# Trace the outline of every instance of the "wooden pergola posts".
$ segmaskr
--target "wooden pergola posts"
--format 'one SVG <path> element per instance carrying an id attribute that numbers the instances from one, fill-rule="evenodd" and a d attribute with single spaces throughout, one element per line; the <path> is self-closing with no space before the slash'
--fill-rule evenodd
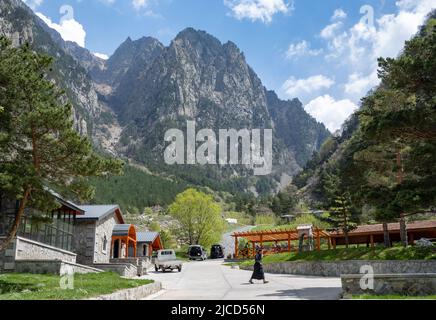
<path id="1" fill-rule="evenodd" d="M 235 238 L 235 248 L 234 257 L 238 259 L 241 254 L 239 250 L 239 238 L 243 238 L 252 244 L 251 245 L 251 252 L 243 252 L 244 256 L 254 257 L 256 249 L 256 245 L 259 244 L 262 249 L 265 243 L 275 243 L 276 248 L 270 252 L 266 252 L 266 254 L 285 252 L 292 252 L 293 250 L 291 241 L 299 240 L 298 230 L 268 230 L 266 231 L 258 231 L 244 232 L 236 233 L 231 236 Z M 316 243 L 316 248 L 319 252 L 321 249 L 321 239 L 326 238 L 330 249 L 330 245 L 331 241 L 329 233 L 323 230 L 317 228 L 315 229 Z M 287 246 L 286 250 L 282 250 L 282 248 L 277 246 L 281 242 L 287 242 Z M 245 251 L 250 251 L 247 247 Z"/>
<path id="2" fill-rule="evenodd" d="M 130 258 L 129 248 L 133 246 L 133 258 L 137 257 L 137 241 L 136 230 L 133 225 L 119 225 L 117 230 L 115 231 L 112 237 L 111 256 L 115 258 L 116 257 L 120 258 L 121 250 L 124 243 L 125 245 L 125 257 Z M 119 245 L 117 249 L 118 251 L 115 255 L 114 251 L 116 247 L 115 244 L 118 240 Z"/>

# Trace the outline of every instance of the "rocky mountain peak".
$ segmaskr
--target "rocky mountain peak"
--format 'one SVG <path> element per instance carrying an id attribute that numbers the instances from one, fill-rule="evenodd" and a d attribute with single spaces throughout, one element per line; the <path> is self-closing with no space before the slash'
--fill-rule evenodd
<path id="1" fill-rule="evenodd" d="M 165 131 L 169 128 L 183 129 L 188 119 L 197 121 L 197 128 L 224 129 L 274 129 L 274 175 L 261 183 L 259 188 L 265 191 L 274 190 L 277 181 L 284 174 L 292 176 L 325 139 L 330 133 L 307 114 L 298 100 L 286 101 L 280 100 L 274 92 L 267 92 L 259 78 L 247 63 L 244 54 L 235 43 L 229 41 L 224 43 L 206 32 L 192 28 L 185 29 L 166 47 L 155 38 L 145 37 L 134 40 L 129 36 L 107 61 L 97 58 L 87 50 L 73 43 L 63 41 L 59 34 L 50 28 L 19 0 L 0 0 L 0 32 L 11 37 L 19 45 L 22 39 L 34 39 L 34 49 L 56 57 L 54 68 L 59 85 L 65 89 L 74 106 L 75 127 L 83 134 L 88 134 L 105 150 L 145 165 L 153 170 L 167 172 L 177 176 L 182 174 L 179 170 L 163 165 L 162 158 L 165 143 L 163 139 Z M 248 172 L 246 168 L 217 168 L 196 168 L 186 177 L 189 181 L 198 179 L 212 187 L 233 176 L 245 177 Z M 258 182 L 247 176 L 246 189 Z"/>
<path id="2" fill-rule="evenodd" d="M 136 77 L 141 72 L 145 70 L 157 56 L 161 54 L 164 49 L 164 45 L 156 39 L 151 37 L 143 37 L 137 40 L 132 40 L 129 36 L 118 48 L 106 63 L 105 67 L 106 71 L 97 78 L 98 82 L 103 82 L 112 86 L 116 89 L 121 84 L 125 81 L 124 78 L 132 73 L 136 74 L 128 77 Z"/>

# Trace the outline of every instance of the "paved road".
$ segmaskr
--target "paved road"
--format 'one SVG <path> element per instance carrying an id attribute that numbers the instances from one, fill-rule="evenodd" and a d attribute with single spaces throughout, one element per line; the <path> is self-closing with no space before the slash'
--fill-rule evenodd
<path id="1" fill-rule="evenodd" d="M 252 272 L 232 268 L 223 265 L 223 261 L 209 261 L 202 262 L 194 262 L 186 263 L 182 272 L 164 273 L 158 273 L 151 270 L 146 278 L 162 282 L 164 290 L 159 293 L 148 298 L 148 300 L 262 300 L 331 300 L 338 299 L 341 292 L 341 284 L 339 278 L 328 278 L 306 277 L 286 275 L 275 275 L 267 274 L 267 279 L 271 283 L 265 284 L 258 282 L 251 286 L 248 282 Z"/>

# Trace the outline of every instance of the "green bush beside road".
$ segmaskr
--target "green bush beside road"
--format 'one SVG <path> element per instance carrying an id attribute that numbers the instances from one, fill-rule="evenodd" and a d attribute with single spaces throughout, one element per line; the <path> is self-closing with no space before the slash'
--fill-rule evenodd
<path id="1" fill-rule="evenodd" d="M 380 247 L 373 248 L 356 248 L 329 250 L 316 251 L 300 253 L 285 253 L 267 256 L 263 260 L 263 264 L 268 264 L 284 262 L 299 261 L 330 261 L 353 260 L 436 260 L 436 248 L 434 247 L 427 248 L 417 247 L 411 247 L 407 248 L 399 247 L 388 248 Z M 242 262 L 241 265 L 250 265 L 254 263 L 252 260 Z"/>

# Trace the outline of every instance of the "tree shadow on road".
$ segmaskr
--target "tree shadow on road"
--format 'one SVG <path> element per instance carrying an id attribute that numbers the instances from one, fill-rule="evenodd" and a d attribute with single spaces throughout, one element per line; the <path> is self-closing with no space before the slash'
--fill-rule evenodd
<path id="1" fill-rule="evenodd" d="M 295 289 L 279 290 L 274 293 L 259 295 L 259 297 L 280 297 L 285 298 L 283 297 L 299 299 L 318 300 L 339 300 L 341 293 L 341 289 L 329 287 L 311 287 L 309 288 Z"/>

